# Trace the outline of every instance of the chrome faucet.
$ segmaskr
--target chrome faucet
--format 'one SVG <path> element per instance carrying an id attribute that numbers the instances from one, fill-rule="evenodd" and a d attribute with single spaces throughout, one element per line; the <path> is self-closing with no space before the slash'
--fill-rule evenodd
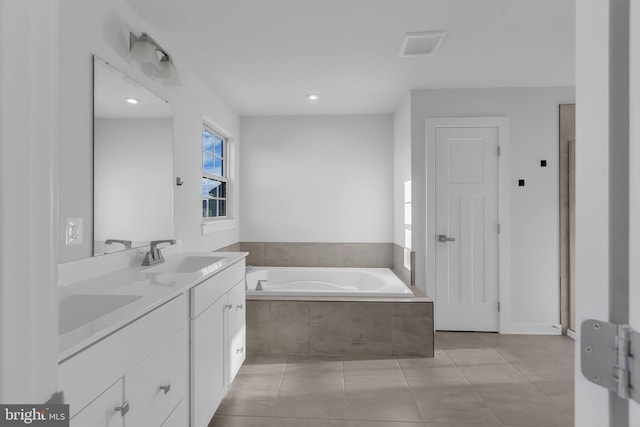
<path id="1" fill-rule="evenodd" d="M 164 258 L 160 249 L 157 245 L 164 243 L 170 243 L 168 244 L 173 245 L 177 242 L 172 239 L 167 239 L 163 240 L 150 241 L 150 250 L 146 254 L 141 266 L 148 266 L 163 262 Z"/>
<path id="2" fill-rule="evenodd" d="M 115 243 L 119 243 L 124 245 L 125 249 L 129 249 L 132 247 L 132 243 L 130 240 L 112 239 L 107 239 L 105 242 L 105 244 L 109 245 Z"/>
<path id="3" fill-rule="evenodd" d="M 258 291 L 262 291 L 263 289 L 262 283 L 263 284 L 268 282 L 268 280 L 258 280 L 255 290 Z"/>

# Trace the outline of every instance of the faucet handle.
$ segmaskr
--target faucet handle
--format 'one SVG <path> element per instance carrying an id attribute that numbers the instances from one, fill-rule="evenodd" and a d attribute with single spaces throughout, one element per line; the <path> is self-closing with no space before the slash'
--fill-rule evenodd
<path id="1" fill-rule="evenodd" d="M 158 240 L 150 241 L 150 247 L 154 249 L 155 249 L 155 247 L 162 243 L 168 243 L 171 245 L 172 245 L 176 244 L 176 240 L 172 239 L 165 239 L 161 240 Z"/>
<path id="2" fill-rule="evenodd" d="M 150 251 L 152 255 L 153 258 L 160 257 L 161 259 L 162 255 L 160 251 L 160 250 L 157 246 L 163 243 L 168 243 L 173 246 L 177 242 L 173 239 L 165 239 L 163 240 L 159 240 L 151 241 L 150 244 Z"/>

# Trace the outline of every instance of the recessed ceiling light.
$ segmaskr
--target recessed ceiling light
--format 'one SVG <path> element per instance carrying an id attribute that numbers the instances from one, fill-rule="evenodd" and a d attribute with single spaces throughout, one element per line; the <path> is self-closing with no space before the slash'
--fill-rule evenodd
<path id="1" fill-rule="evenodd" d="M 317 94 L 310 93 L 305 96 L 308 101 L 310 102 L 314 102 L 318 101 L 319 98 Z"/>
<path id="2" fill-rule="evenodd" d="M 131 104 L 138 104 L 139 102 L 139 100 L 134 98 L 126 98 L 126 102 L 130 103 Z"/>

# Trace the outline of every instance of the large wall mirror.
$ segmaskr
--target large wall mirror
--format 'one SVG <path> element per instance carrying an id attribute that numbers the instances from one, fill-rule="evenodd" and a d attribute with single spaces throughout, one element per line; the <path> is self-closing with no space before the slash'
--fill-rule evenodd
<path id="1" fill-rule="evenodd" d="M 93 256 L 147 245 L 152 240 L 173 238 L 173 110 L 171 105 L 101 59 L 94 56 L 94 235 Z"/>

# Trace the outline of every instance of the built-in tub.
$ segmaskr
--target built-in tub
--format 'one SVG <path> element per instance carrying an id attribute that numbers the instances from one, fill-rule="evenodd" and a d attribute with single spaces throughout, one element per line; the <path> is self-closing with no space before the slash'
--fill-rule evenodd
<path id="1" fill-rule="evenodd" d="M 414 296 L 413 292 L 390 270 L 385 268 L 322 268 L 300 267 L 250 267 L 247 272 L 247 296 L 273 296 L 308 297 L 312 296 L 375 297 L 409 298 Z M 255 290 L 259 281 L 261 281 L 262 290 Z"/>
<path id="2" fill-rule="evenodd" d="M 433 313 L 433 301 L 417 291 L 412 291 L 390 269 L 378 268 L 257 267 L 247 267 L 247 348 L 249 353 L 323 355 L 410 356 L 433 357 L 434 346 Z M 256 290 L 258 281 L 266 281 L 261 283 L 263 290 Z"/>

